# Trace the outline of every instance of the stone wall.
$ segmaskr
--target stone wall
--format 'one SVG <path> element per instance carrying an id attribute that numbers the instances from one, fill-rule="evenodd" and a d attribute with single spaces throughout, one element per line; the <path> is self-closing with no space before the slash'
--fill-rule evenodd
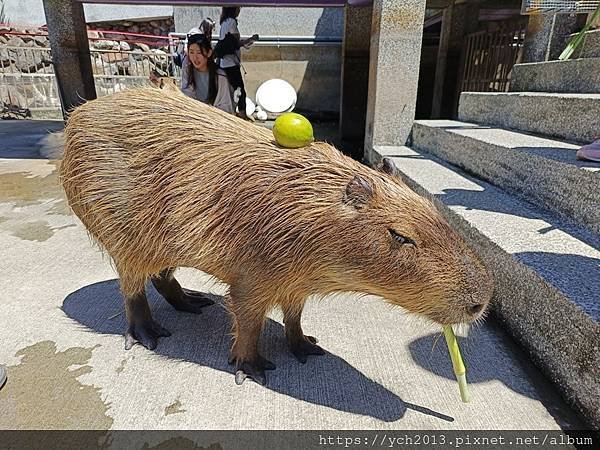
<path id="1" fill-rule="evenodd" d="M 5 26 L 0 26 L 0 73 L 13 73 L 17 72 L 34 73 L 42 70 L 51 65 L 48 40 L 46 35 L 40 35 L 44 31 L 37 29 L 17 30 L 17 29 Z M 9 49 L 6 47 L 18 47 L 18 49 Z M 16 32 L 23 33 L 17 35 Z"/>
<path id="2" fill-rule="evenodd" d="M 343 8 L 300 8 L 278 7 L 245 7 L 241 9 L 239 20 L 239 27 L 241 34 L 250 36 L 255 33 L 265 36 L 316 36 L 336 38 L 343 38 L 344 20 Z M 174 7 L 174 14 L 176 32 L 184 33 L 197 26 L 205 17 L 211 17 L 217 24 L 217 32 L 221 7 L 203 7 L 192 6 L 188 7 Z M 367 32 L 365 38 L 369 38 Z"/>
<path id="3" fill-rule="evenodd" d="M 19 29 L 6 26 L 0 28 L 0 102 L 29 110 L 34 118 L 60 118 L 60 103 L 52 63 L 47 32 L 42 28 Z M 151 73 L 154 72 L 161 76 L 173 75 L 174 71 L 164 41 L 157 41 L 154 36 L 149 36 L 144 43 L 140 37 L 126 36 L 118 33 L 126 24 L 119 23 L 113 28 L 115 32 L 88 31 L 92 61 L 98 95 L 104 95 L 118 91 L 130 86 L 147 84 Z M 172 23 L 166 21 L 158 26 L 169 27 Z M 155 26 L 149 22 L 147 26 Z"/>
<path id="4" fill-rule="evenodd" d="M 339 114 L 341 78 L 341 45 L 330 45 L 262 46 L 255 45 L 251 50 L 242 54 L 242 63 L 246 72 L 245 77 L 246 90 L 250 98 L 254 100 L 256 91 L 261 84 L 271 78 L 279 78 L 288 81 L 296 90 L 298 94 L 296 109 L 309 113 L 319 113 L 329 116 Z"/>
<path id="5" fill-rule="evenodd" d="M 92 53 L 92 63 L 95 75 L 127 75 L 136 76 L 149 75 L 151 71 L 155 71 L 162 76 L 172 75 L 169 70 L 168 47 L 166 40 L 157 41 L 153 36 L 144 38 L 119 34 L 117 31 L 123 31 L 123 26 L 119 25 L 113 28 L 116 32 L 108 32 L 88 31 L 90 49 Z M 44 29 L 28 29 L 24 30 L 5 26 L 0 28 L 0 73 L 53 73 L 47 34 Z"/>
<path id="6" fill-rule="evenodd" d="M 158 36 L 168 36 L 169 32 L 174 32 L 175 30 L 174 22 L 173 18 L 166 18 L 164 19 L 156 19 L 148 21 L 140 21 L 124 20 L 105 22 L 88 22 L 88 25 L 91 30 L 106 30 Z M 104 36 L 115 39 L 124 39 L 116 33 L 114 36 L 105 34 Z"/>

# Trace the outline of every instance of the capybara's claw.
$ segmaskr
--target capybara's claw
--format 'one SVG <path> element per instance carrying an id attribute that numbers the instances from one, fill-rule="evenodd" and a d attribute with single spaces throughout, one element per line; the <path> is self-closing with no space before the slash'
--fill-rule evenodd
<path id="1" fill-rule="evenodd" d="M 305 335 L 304 337 L 308 340 L 313 344 L 317 344 L 318 343 L 318 339 L 316 337 Z"/>
<path id="2" fill-rule="evenodd" d="M 305 364 L 309 355 L 323 355 L 326 353 L 320 346 L 316 345 L 316 338 L 308 336 L 304 336 L 305 339 L 299 341 L 290 345 L 291 350 L 294 355 L 298 361 Z"/>
<path id="3" fill-rule="evenodd" d="M 235 376 L 235 382 L 237 385 L 241 385 L 243 383 L 247 376 L 242 370 L 237 370 Z"/>
<path id="4" fill-rule="evenodd" d="M 156 322 L 152 320 L 128 326 L 125 336 L 125 349 L 130 350 L 137 341 L 139 343 L 150 350 L 154 350 L 156 348 L 159 337 L 167 337 L 171 336 L 171 333 Z"/>
<path id="5" fill-rule="evenodd" d="M 237 365 L 235 377 L 235 381 L 237 385 L 241 385 L 246 378 L 250 378 L 260 385 L 264 386 L 266 383 L 266 376 L 265 371 L 255 366 L 248 362 L 245 362 Z"/>
<path id="6" fill-rule="evenodd" d="M 261 356 L 258 354 L 253 357 L 251 361 L 248 360 L 244 361 L 236 361 L 236 358 L 231 354 L 228 360 L 229 364 L 236 363 L 236 369 L 235 380 L 236 384 L 241 385 L 246 378 L 250 378 L 259 384 L 264 386 L 266 383 L 266 379 L 265 370 L 274 370 L 276 366 L 271 362 Z"/>
<path id="7" fill-rule="evenodd" d="M 214 304 L 214 301 L 209 298 L 204 294 L 200 292 L 190 290 L 183 288 L 183 295 L 180 302 L 173 305 L 176 309 L 180 311 L 198 314 L 202 313 L 202 308 L 209 306 Z"/>
<path id="8" fill-rule="evenodd" d="M 276 365 L 263 357 L 260 355 L 255 356 L 256 361 L 255 365 L 263 370 L 272 370 L 276 369 Z M 228 364 L 232 365 L 233 364 L 235 363 L 236 359 L 232 354 L 230 354 L 228 360 Z"/>
<path id="9" fill-rule="evenodd" d="M 195 300 L 202 301 L 208 306 L 214 304 L 214 301 L 210 299 L 207 295 L 201 292 L 184 288 L 182 288 L 184 295 L 184 297 Z"/>

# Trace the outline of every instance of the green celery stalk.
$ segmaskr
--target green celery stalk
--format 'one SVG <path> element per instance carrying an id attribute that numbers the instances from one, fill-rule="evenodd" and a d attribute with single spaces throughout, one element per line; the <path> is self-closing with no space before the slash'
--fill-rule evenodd
<path id="1" fill-rule="evenodd" d="M 463 402 L 468 403 L 470 400 L 466 377 L 466 369 L 463 362 L 457 340 L 454 334 L 452 327 L 449 325 L 444 325 L 443 328 L 444 334 L 454 369 L 455 376 L 456 376 L 459 386 L 460 395 Z"/>

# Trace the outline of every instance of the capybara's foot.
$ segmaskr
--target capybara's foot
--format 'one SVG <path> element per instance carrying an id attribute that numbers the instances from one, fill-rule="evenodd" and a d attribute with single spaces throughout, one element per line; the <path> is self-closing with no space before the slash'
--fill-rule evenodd
<path id="1" fill-rule="evenodd" d="M 176 310 L 181 311 L 198 314 L 202 313 L 202 308 L 213 305 L 214 301 L 204 294 L 200 292 L 182 288 L 183 294 L 180 301 L 174 302 L 171 303 Z"/>
<path id="2" fill-rule="evenodd" d="M 295 340 L 289 342 L 290 348 L 292 352 L 298 361 L 302 363 L 306 363 L 308 355 L 324 355 L 325 352 L 320 346 L 316 345 L 317 339 L 311 336 L 303 336 L 303 339 Z"/>
<path id="3" fill-rule="evenodd" d="M 229 364 L 235 363 L 236 369 L 235 380 L 236 384 L 241 385 L 246 378 L 250 378 L 259 384 L 264 386 L 266 383 L 266 377 L 265 370 L 273 370 L 277 367 L 274 364 L 258 354 L 250 360 L 241 361 L 232 356 L 229 359 Z"/>
<path id="4" fill-rule="evenodd" d="M 199 292 L 182 288 L 178 281 L 173 276 L 175 268 L 167 268 L 160 272 L 158 276 L 152 278 L 152 282 L 157 290 L 176 310 L 191 313 L 200 314 L 203 308 L 214 304 L 214 301 L 204 294 Z"/>
<path id="5" fill-rule="evenodd" d="M 155 321 L 151 319 L 150 320 L 142 321 L 138 323 L 129 325 L 125 335 L 125 349 L 130 350 L 136 342 L 137 342 L 150 350 L 156 349 L 159 337 L 168 337 L 172 334 Z"/>

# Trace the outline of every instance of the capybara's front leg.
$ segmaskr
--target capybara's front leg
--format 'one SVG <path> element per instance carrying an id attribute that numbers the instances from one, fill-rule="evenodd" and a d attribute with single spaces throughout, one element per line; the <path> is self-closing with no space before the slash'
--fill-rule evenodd
<path id="1" fill-rule="evenodd" d="M 233 333 L 234 341 L 230 352 L 229 363 L 235 365 L 236 373 L 235 382 L 240 385 L 247 376 L 262 385 L 266 384 L 265 370 L 275 370 L 275 365 L 260 355 L 258 351 L 258 342 L 266 314 L 266 311 L 260 302 L 246 296 L 237 294 L 233 288 L 228 301 L 229 309 L 233 317 Z"/>
<path id="2" fill-rule="evenodd" d="M 152 350 L 156 348 L 159 337 L 169 337 L 171 333 L 153 320 L 147 300 L 145 291 L 131 295 L 126 295 L 125 300 L 125 306 L 128 323 L 128 327 L 125 336 L 125 350 L 131 349 L 135 342 L 138 342 L 148 349 Z"/>
<path id="3" fill-rule="evenodd" d="M 152 277 L 152 283 L 157 290 L 176 310 L 198 314 L 202 313 L 202 308 L 212 305 L 215 302 L 202 293 L 182 288 L 177 280 L 173 276 L 175 268 L 170 268 L 162 270 L 158 277 Z"/>
<path id="4" fill-rule="evenodd" d="M 283 306 L 284 317 L 285 333 L 290 349 L 298 361 L 305 364 L 309 355 L 322 355 L 326 352 L 317 345 L 317 339 L 311 336 L 304 335 L 301 325 L 301 318 L 304 301 L 301 305 Z"/>

